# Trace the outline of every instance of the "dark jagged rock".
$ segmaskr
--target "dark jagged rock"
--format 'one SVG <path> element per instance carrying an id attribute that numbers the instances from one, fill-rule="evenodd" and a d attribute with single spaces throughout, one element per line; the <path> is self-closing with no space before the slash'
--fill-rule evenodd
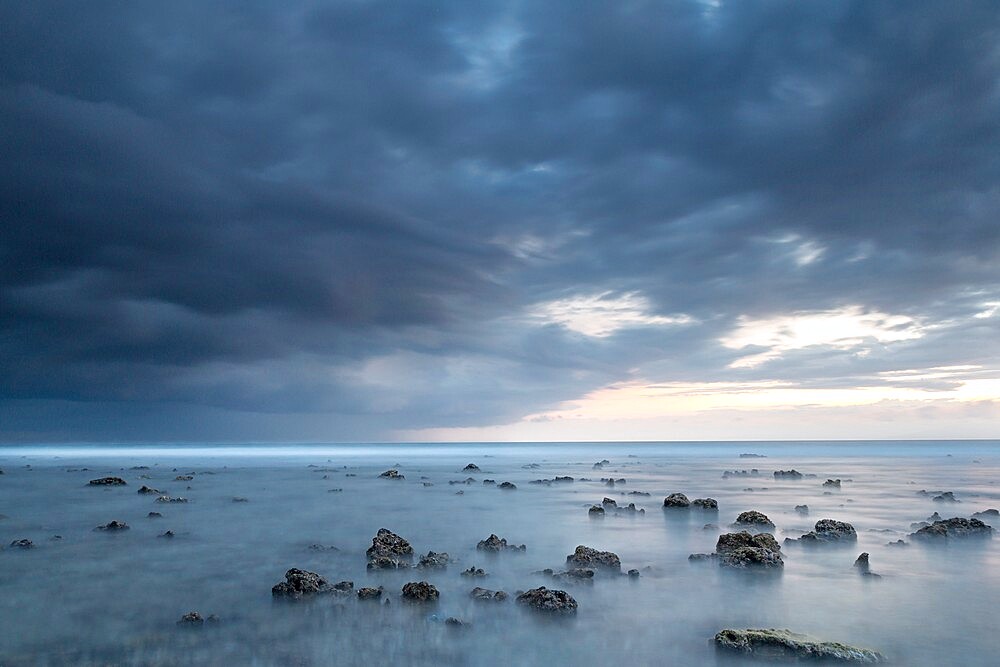
<path id="1" fill-rule="evenodd" d="M 594 464 L 593 463 L 592 469 L 595 470 L 599 470 L 603 469 L 604 465 L 608 465 L 611 463 L 606 459 L 603 460 L 598 462 Z"/>
<path id="2" fill-rule="evenodd" d="M 404 600 L 419 602 L 427 602 L 439 599 L 439 591 L 431 584 L 425 581 L 419 582 L 409 582 L 402 587 L 402 596 Z"/>
<path id="3" fill-rule="evenodd" d="M 854 567 L 858 569 L 859 573 L 863 576 L 875 578 L 879 578 L 882 576 L 870 571 L 869 552 L 863 552 L 858 557 L 854 563 Z"/>
<path id="4" fill-rule="evenodd" d="M 163 493 L 163 491 L 144 485 L 137 491 L 138 494 L 145 495 L 158 495 Z"/>
<path id="5" fill-rule="evenodd" d="M 881 664 L 887 661 L 885 657 L 876 651 L 835 642 L 817 641 L 806 636 L 786 630 L 772 629 L 725 629 L 716 634 L 714 641 L 718 648 L 761 659 L 819 661 L 861 664 Z"/>
<path id="6" fill-rule="evenodd" d="M 446 627 L 453 629 L 464 629 L 470 627 L 470 623 L 456 617 L 452 616 L 445 619 L 444 623 Z"/>
<path id="7" fill-rule="evenodd" d="M 634 579 L 640 577 L 640 571 L 637 569 L 631 569 L 627 571 L 627 576 Z"/>
<path id="8" fill-rule="evenodd" d="M 519 594 L 516 599 L 518 603 L 542 612 L 557 614 L 571 614 L 576 613 L 578 606 L 576 600 L 565 591 L 548 589 L 544 587 L 539 587 Z"/>
<path id="9" fill-rule="evenodd" d="M 95 479 L 89 481 L 89 485 L 96 486 L 118 486 L 127 485 L 127 482 L 123 479 L 119 477 L 105 477 L 101 478 Z"/>
<path id="10" fill-rule="evenodd" d="M 162 538 L 173 539 L 171 538 L 175 537 L 175 533 L 171 530 L 168 530 L 163 533 L 158 535 L 157 537 Z"/>
<path id="11" fill-rule="evenodd" d="M 449 554 L 442 552 L 436 552 L 430 551 L 425 555 L 420 557 L 418 565 L 419 568 L 428 569 L 446 569 L 450 559 Z"/>
<path id="12" fill-rule="evenodd" d="M 804 476 L 803 474 L 794 469 L 790 470 L 780 470 L 774 471 L 773 476 L 775 479 L 794 480 L 801 480 Z"/>
<path id="13" fill-rule="evenodd" d="M 414 552 L 412 546 L 403 538 L 385 528 L 380 528 L 372 541 L 372 545 L 366 552 L 368 559 L 368 569 L 395 569 L 408 566 Z"/>
<path id="14" fill-rule="evenodd" d="M 621 564 L 619 556 L 613 552 L 605 551 L 601 551 L 582 545 L 576 547 L 575 552 L 566 558 L 566 564 L 578 568 L 600 568 L 617 572 L 621 572 Z"/>
<path id="15" fill-rule="evenodd" d="M 716 546 L 716 556 L 721 566 L 736 569 L 775 569 L 784 567 L 780 551 L 780 546 L 772 535 L 768 533 L 751 534 L 745 530 L 738 533 L 728 533 L 719 536 Z"/>
<path id="16" fill-rule="evenodd" d="M 479 587 L 475 587 L 470 593 L 470 597 L 476 600 L 482 601 L 499 602 L 505 601 L 508 597 L 507 593 L 501 590 L 495 591 Z"/>
<path id="17" fill-rule="evenodd" d="M 174 497 L 163 495 L 155 499 L 155 502 L 159 503 L 170 504 L 183 504 L 188 502 L 188 499 L 181 497 Z"/>
<path id="18" fill-rule="evenodd" d="M 762 548 L 776 552 L 780 552 L 780 546 L 775 538 L 770 533 L 764 533 L 752 534 L 746 531 L 735 533 L 727 533 L 719 536 L 716 546 L 716 553 L 721 554 L 731 553 L 737 549 L 747 547 Z"/>
<path id="19" fill-rule="evenodd" d="M 749 528 L 760 530 L 773 530 L 775 526 L 768 517 L 759 511 L 751 510 L 739 514 L 734 524 L 738 527 Z"/>
<path id="20" fill-rule="evenodd" d="M 189 626 L 200 626 L 204 624 L 205 620 L 199 612 L 195 611 L 191 611 L 183 615 L 177 622 L 178 625 Z"/>
<path id="21" fill-rule="evenodd" d="M 753 453 L 743 453 L 739 455 L 741 459 L 752 458 L 768 458 L 764 455 Z"/>
<path id="22" fill-rule="evenodd" d="M 691 502 L 693 507 L 708 511 L 718 511 L 718 501 L 712 498 L 697 498 Z"/>
<path id="23" fill-rule="evenodd" d="M 433 487 L 434 485 L 433 483 L 424 481 L 426 482 L 422 482 L 422 486 L 426 488 L 427 487 Z"/>
<path id="24" fill-rule="evenodd" d="M 592 517 L 603 517 L 606 513 L 605 508 L 599 505 L 593 505 L 588 509 L 588 514 Z"/>
<path id="25" fill-rule="evenodd" d="M 953 492 L 949 491 L 950 492 L 944 492 L 932 498 L 932 500 L 936 502 L 949 502 L 954 503 L 961 502 L 957 499 L 956 499 Z"/>
<path id="26" fill-rule="evenodd" d="M 663 506 L 666 508 L 687 508 L 691 504 L 687 497 L 682 493 L 672 493 L 664 499 Z"/>
<path id="27" fill-rule="evenodd" d="M 823 483 L 823 487 L 834 488 L 841 489 L 841 479 L 828 479 Z"/>
<path id="28" fill-rule="evenodd" d="M 383 589 L 380 585 L 378 588 L 370 587 L 362 587 L 357 590 L 357 596 L 359 600 L 371 600 L 380 598 L 383 593 Z"/>
<path id="29" fill-rule="evenodd" d="M 514 490 L 517 488 L 516 485 L 508 481 L 500 483 L 497 487 L 498 489 L 507 490 Z"/>
<path id="30" fill-rule="evenodd" d="M 398 469 L 390 469 L 385 471 L 379 475 L 380 478 L 393 479 L 398 479 L 400 480 L 405 479 L 405 476 L 399 473 Z"/>
<path id="31" fill-rule="evenodd" d="M 607 486 L 613 488 L 617 485 L 624 485 L 628 482 L 623 478 L 613 479 L 615 478 L 602 478 L 601 481 Z M 582 478 L 581 481 L 585 481 Z"/>
<path id="32" fill-rule="evenodd" d="M 473 463 L 468 463 L 463 469 L 463 471 L 469 472 L 473 472 L 473 471 L 477 472 L 481 470 L 480 469 L 477 465 Z"/>
<path id="33" fill-rule="evenodd" d="M 477 550 L 496 553 L 503 551 L 515 551 L 522 552 L 526 551 L 526 545 L 516 545 L 508 544 L 506 538 L 500 538 L 492 533 L 489 537 L 477 543 Z"/>
<path id="34" fill-rule="evenodd" d="M 601 504 L 603 506 L 606 508 L 617 508 L 617 502 L 613 499 L 606 497 L 604 497 Z"/>
<path id="35" fill-rule="evenodd" d="M 851 524 L 831 519 L 821 519 L 815 524 L 814 530 L 802 535 L 797 541 L 787 537 L 785 543 L 799 542 L 804 543 L 822 543 L 857 542 L 857 534 L 855 529 Z"/>
<path id="36" fill-rule="evenodd" d="M 340 550 L 335 546 L 329 545 L 315 544 L 311 544 L 306 548 L 310 551 L 319 552 L 335 552 Z"/>
<path id="37" fill-rule="evenodd" d="M 970 538 L 987 538 L 992 536 L 993 530 L 991 526 L 976 518 L 969 519 L 957 517 L 944 520 L 936 521 L 932 524 L 921 528 L 909 536 L 913 539 L 931 541 Z"/>
<path id="38" fill-rule="evenodd" d="M 303 570 L 292 568 L 285 573 L 285 581 L 272 586 L 272 596 L 294 599 L 330 592 L 332 590 L 327 580 L 315 573 Z"/>
<path id="39" fill-rule="evenodd" d="M 808 505 L 796 505 L 794 509 L 799 514 L 804 516 L 809 514 L 809 509 Z"/>
<path id="40" fill-rule="evenodd" d="M 495 485 L 496 481 L 492 479 L 484 479 L 482 483 L 484 484 L 482 485 Z"/>
<path id="41" fill-rule="evenodd" d="M 124 522 L 116 520 L 113 520 L 108 523 L 97 527 L 93 530 L 104 532 L 115 532 L 127 530 L 131 528 Z"/>
<path id="42" fill-rule="evenodd" d="M 35 546 L 32 540 L 25 538 L 15 540 L 10 543 L 10 548 L 23 549 L 31 549 Z"/>
<path id="43" fill-rule="evenodd" d="M 486 572 L 482 568 L 478 568 L 474 566 L 472 566 L 465 570 L 461 573 L 461 576 L 470 577 L 484 577 L 488 576 Z"/>

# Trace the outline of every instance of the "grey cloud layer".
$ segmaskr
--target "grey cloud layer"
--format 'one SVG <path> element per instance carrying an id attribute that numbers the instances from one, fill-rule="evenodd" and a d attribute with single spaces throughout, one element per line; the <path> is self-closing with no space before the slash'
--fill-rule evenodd
<path id="1" fill-rule="evenodd" d="M 500 423 L 637 374 L 654 381 L 783 378 L 829 387 L 882 370 L 964 363 L 997 365 L 998 318 L 972 318 L 985 301 L 1000 300 L 1000 17 L 992 3 L 616 3 L 230 3 L 32 3 L 0 6 L 0 397 L 1 437 L 45 437 L 47 415 L 75 414 L 70 437 L 184 437 L 171 424 L 187 409 L 208 425 L 188 436 L 243 437 L 256 413 L 300 415 L 270 437 L 383 437 L 388 429 Z M 741 354 L 717 343 L 741 315 L 756 317 L 851 304 L 945 324 L 912 342 L 859 359 L 835 350 L 800 350 L 764 367 L 735 371 L 726 366 Z M 625 331 L 597 340 L 520 317 L 536 302 L 608 291 L 645 294 L 654 314 L 687 313 L 695 324 Z"/>

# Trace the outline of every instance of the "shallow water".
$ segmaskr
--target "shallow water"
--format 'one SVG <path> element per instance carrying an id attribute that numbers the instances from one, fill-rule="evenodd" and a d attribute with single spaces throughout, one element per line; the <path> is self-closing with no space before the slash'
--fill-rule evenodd
<path id="1" fill-rule="evenodd" d="M 29 537 L 37 548 L 0 551 L 0 665 L 38 664 L 244 665 L 409 664 L 462 665 L 753 664 L 717 654 L 710 639 L 724 627 L 781 627 L 880 650 L 900 665 L 996 665 L 1000 659 L 1000 637 L 993 627 L 1000 604 L 1000 540 L 888 548 L 934 511 L 948 518 L 1000 506 L 1000 443 L 996 442 L 900 443 L 417 445 L 298 447 L 0 447 L 0 544 Z M 708 522 L 724 527 L 749 508 L 763 511 L 777 524 L 776 537 L 797 537 L 821 517 L 849 521 L 859 530 L 857 545 L 809 549 L 784 545 L 785 569 L 778 577 L 720 570 L 713 565 L 688 563 L 688 553 L 712 551 L 720 530 L 702 528 Z M 292 605 L 273 602 L 270 589 L 290 566 L 314 571 L 333 581 L 385 587 L 392 601 L 388 606 L 328 597 Z M 417 552 L 446 551 L 456 560 L 445 572 L 367 572 L 365 551 L 380 526 L 408 538 Z M 533 571 L 560 567 L 578 544 L 615 551 L 625 569 L 639 568 L 641 578 L 600 578 L 591 585 L 559 585 Z M 508 603 L 474 603 L 467 592 L 476 585 L 513 592 L 543 585 L 568 590 L 581 605 L 574 619 L 547 619 Z M 719 500 L 718 515 L 661 509 L 664 496 L 673 492 Z M 590 518 L 586 509 L 606 496 L 646 508 L 645 516 Z M 442 593 L 434 606 L 404 604 L 398 598 L 403 583 L 430 580 Z M 492 532 L 527 547 L 527 553 L 485 557 L 474 546 Z M 221 617 L 220 624 L 185 630 L 174 622 L 191 609 Z M 185 505 L 164 505 L 136 492 L 142 483 L 191 500 Z M 861 551 L 870 552 L 872 568 L 882 579 L 861 578 L 851 564 Z M 945 504 L 917 494 L 920 489 L 954 491 L 961 503 Z M 449 485 L 470 461 L 482 469 L 472 485 Z M 87 480 L 106 475 L 123 476 L 128 487 L 94 488 Z M 127 521 L 132 530 L 113 535 L 92 531 L 112 519 Z M 771 471 L 792 468 L 818 477 L 777 482 Z M 546 487 L 529 481 L 558 475 L 593 479 Z M 759 468 L 761 477 L 722 479 L 724 469 Z M 473 581 L 458 574 L 473 564 L 488 570 L 489 578 Z M 481 485 L 483 478 L 515 482 L 514 492 Z M 397 465 L 405 481 L 380 480 L 377 473 Z M 456 631 L 439 620 L 458 616 L 472 625 Z M 827 477 L 845 480 L 839 492 L 821 486 Z M 600 477 L 626 478 L 627 485 L 607 488 Z M 311 544 L 335 545 L 340 551 L 310 551 Z M 740 459 L 741 452 L 765 453 L 766 459 Z M 796 515 L 796 504 L 809 504 L 809 517 Z M 173 480 L 180 473 L 194 473 L 191 482 Z M 606 458 L 611 464 L 593 471 L 593 462 Z M 156 537 L 169 528 L 177 535 L 171 540 Z"/>

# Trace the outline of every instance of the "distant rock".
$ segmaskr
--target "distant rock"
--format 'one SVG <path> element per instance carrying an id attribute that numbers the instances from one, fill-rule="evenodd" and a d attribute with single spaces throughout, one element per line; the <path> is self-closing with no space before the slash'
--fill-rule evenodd
<path id="1" fill-rule="evenodd" d="M 857 568 L 861 575 L 875 578 L 879 578 L 882 576 L 870 571 L 869 552 L 863 552 L 858 557 L 854 563 L 854 567 Z"/>
<path id="2" fill-rule="evenodd" d="M 404 600 L 419 602 L 425 602 L 437 600 L 439 597 L 439 591 L 431 584 L 425 581 L 418 582 L 409 582 L 402 587 L 402 596 Z"/>
<path id="3" fill-rule="evenodd" d="M 509 551 L 522 552 L 526 551 L 526 545 L 516 545 L 508 544 L 506 538 L 499 538 L 496 534 L 492 534 L 487 538 L 477 543 L 477 550 L 486 552 L 495 553 L 503 551 Z"/>
<path id="4" fill-rule="evenodd" d="M 602 501 L 601 505 L 606 508 L 617 508 L 617 502 L 613 499 L 606 497 L 604 497 Z"/>
<path id="5" fill-rule="evenodd" d="M 249 499 L 245 497 L 233 497 L 232 500 L 233 503 L 248 503 Z M 332 489 L 329 491 L 338 491 L 341 489 Z"/>
<path id="6" fill-rule="evenodd" d="M 649 497 L 652 495 L 648 492 L 640 491 L 631 491 L 626 495 L 637 496 Z"/>
<path id="7" fill-rule="evenodd" d="M 95 479 L 89 481 L 89 485 L 96 486 L 118 486 L 127 485 L 127 482 L 123 479 L 119 477 L 105 477 L 101 478 Z"/>
<path id="8" fill-rule="evenodd" d="M 469 568 L 461 572 L 461 576 L 478 578 L 488 576 L 486 572 L 482 568 L 478 568 L 474 566 L 470 566 Z"/>
<path id="9" fill-rule="evenodd" d="M 468 463 L 463 469 L 463 471 L 468 472 L 476 472 L 480 471 L 480 469 L 477 465 L 473 463 Z"/>
<path id="10" fill-rule="evenodd" d="M 822 485 L 824 487 L 841 489 L 841 479 L 827 479 Z"/>
<path id="11" fill-rule="evenodd" d="M 162 538 L 171 539 L 175 537 L 175 533 L 171 530 L 168 530 L 163 533 L 158 535 L 157 537 Z"/>
<path id="12" fill-rule="evenodd" d="M 944 492 L 932 498 L 932 500 L 936 502 L 945 502 L 954 503 L 961 502 L 957 499 L 956 499 L 953 492 L 949 491 L 950 492 Z"/>
<path id="13" fill-rule="evenodd" d="M 691 504 L 687 497 L 682 493 L 672 493 L 664 499 L 663 507 L 668 508 L 687 508 Z"/>
<path id="14" fill-rule="evenodd" d="M 15 540 L 10 543 L 10 548 L 23 549 L 31 549 L 35 546 L 32 540 L 25 538 Z"/>
<path id="15" fill-rule="evenodd" d="M 774 471 L 773 476 L 775 479 L 790 480 L 799 480 L 803 478 L 803 474 L 794 469 L 789 470 L 780 470 Z"/>
<path id="16" fill-rule="evenodd" d="M 796 505 L 794 509 L 799 514 L 804 516 L 809 514 L 809 509 L 808 505 Z"/>
<path id="17" fill-rule="evenodd" d="M 617 572 L 621 572 L 621 564 L 619 556 L 613 552 L 605 551 L 601 551 L 582 545 L 576 547 L 575 552 L 566 558 L 566 564 L 573 567 L 580 568 L 600 568 Z"/>
<path id="18" fill-rule="evenodd" d="M 408 567 L 414 551 L 411 545 L 403 538 L 385 528 L 380 528 L 372 541 L 372 545 L 366 552 L 368 559 L 368 569 L 395 569 Z"/>
<path id="19" fill-rule="evenodd" d="M 758 530 L 772 530 L 776 527 L 771 520 L 764 514 L 758 511 L 752 510 L 739 514 L 734 524 L 736 527 L 753 529 Z"/>
<path id="20" fill-rule="evenodd" d="M 739 457 L 742 459 L 755 458 L 753 459 L 760 458 L 768 458 L 764 455 L 753 453 L 741 453 Z"/>
<path id="21" fill-rule="evenodd" d="M 307 548 L 307 550 L 315 552 L 335 552 L 340 550 L 335 546 L 330 545 L 314 544 L 310 544 Z"/>
<path id="22" fill-rule="evenodd" d="M 548 589 L 543 586 L 520 593 L 516 599 L 518 603 L 542 612 L 557 614 L 575 614 L 578 607 L 576 600 L 565 591 Z"/>
<path id="23" fill-rule="evenodd" d="M 517 488 L 516 485 L 508 481 L 505 481 L 496 486 L 498 489 L 505 490 L 514 490 Z"/>
<path id="24" fill-rule="evenodd" d="M 712 498 L 697 498 L 691 502 L 693 507 L 708 511 L 718 511 L 718 501 Z"/>
<path id="25" fill-rule="evenodd" d="M 180 620 L 177 621 L 177 625 L 188 626 L 204 626 L 205 620 L 199 612 L 195 611 L 191 611 L 183 615 Z"/>
<path id="26" fill-rule="evenodd" d="M 906 547 L 910 545 L 902 539 L 897 540 L 886 544 L 887 547 Z"/>
<path id="27" fill-rule="evenodd" d="M 508 597 L 507 593 L 501 590 L 495 591 L 479 587 L 475 587 L 470 593 L 470 597 L 476 600 L 482 601 L 499 602 L 505 601 Z"/>
<path id="28" fill-rule="evenodd" d="M 143 495 L 159 495 L 163 493 L 162 491 L 145 485 L 143 485 L 137 492 L 138 494 Z"/>
<path id="29" fill-rule="evenodd" d="M 954 517 L 946 520 L 936 521 L 932 524 L 921 528 L 909 536 L 916 540 L 934 541 L 971 538 L 987 538 L 992 536 L 993 528 L 979 519 Z"/>
<path id="30" fill-rule="evenodd" d="M 124 522 L 116 520 L 113 520 L 108 523 L 97 527 L 93 530 L 104 532 L 116 532 L 128 530 L 131 528 Z"/>
<path id="31" fill-rule="evenodd" d="M 753 477 L 758 477 L 760 473 L 758 469 L 755 468 L 750 470 L 725 470 L 722 476 L 723 479 Z"/>
<path id="32" fill-rule="evenodd" d="M 446 569 L 450 559 L 449 554 L 442 552 L 436 552 L 430 551 L 425 555 L 420 557 L 418 567 L 424 569 Z"/>
<path id="33" fill-rule="evenodd" d="M 600 505 L 593 505 L 588 509 L 588 514 L 592 517 L 601 517 L 605 516 L 606 512 L 605 508 Z"/>
<path id="34" fill-rule="evenodd" d="M 163 515 L 159 512 L 151 511 L 147 514 L 147 518 L 162 518 Z"/>
<path id="35" fill-rule="evenodd" d="M 789 630 L 769 629 L 747 629 L 743 630 L 725 629 L 716 634 L 714 641 L 718 648 L 759 659 L 784 660 L 822 661 L 855 664 L 881 664 L 886 662 L 885 657 L 876 651 L 835 642 L 818 641 L 801 634 L 793 633 Z"/>
<path id="36" fill-rule="evenodd" d="M 381 478 L 392 479 L 396 479 L 400 480 L 405 479 L 405 476 L 399 473 L 398 469 L 390 469 L 385 471 L 378 476 Z"/>
<path id="37" fill-rule="evenodd" d="M 610 465 L 610 461 L 606 460 L 608 459 L 604 459 L 592 465 L 592 469 L 596 470 L 600 470 L 601 469 L 606 465 Z"/>
<path id="38" fill-rule="evenodd" d="M 371 600 L 380 598 L 383 593 L 383 589 L 380 585 L 378 588 L 370 587 L 362 587 L 358 589 L 356 594 L 359 600 Z"/>
<path id="39" fill-rule="evenodd" d="M 972 514 L 972 518 L 984 519 L 991 518 L 1000 518 L 1000 512 L 996 509 L 988 509 L 980 512 L 976 512 Z"/>
<path id="40" fill-rule="evenodd" d="M 592 584 L 595 576 L 595 570 L 591 568 L 582 568 L 577 567 L 562 571 L 555 571 L 551 567 L 534 573 L 549 577 L 561 583 L 574 584 Z"/>
<path id="41" fill-rule="evenodd" d="M 752 534 L 746 531 L 720 535 L 717 541 L 715 556 L 721 566 L 736 569 L 779 569 L 783 567 L 783 562 L 780 552 L 780 546 L 772 535 L 768 533 Z"/>
<path id="42" fill-rule="evenodd" d="M 330 592 L 332 590 L 328 582 L 318 574 L 295 568 L 291 568 L 285 574 L 285 581 L 280 582 L 272 587 L 272 596 L 283 598 L 296 599 Z"/>
<path id="43" fill-rule="evenodd" d="M 193 476 L 191 475 L 179 475 L 175 477 L 175 481 L 189 481 L 193 480 Z"/>
<path id="44" fill-rule="evenodd" d="M 799 542 L 808 544 L 857 542 L 857 536 L 856 530 L 850 523 L 829 519 L 822 519 L 816 522 L 813 530 L 803 535 L 796 540 L 787 537 L 785 543 Z"/>
<path id="45" fill-rule="evenodd" d="M 188 499 L 181 497 L 174 497 L 163 495 L 155 499 L 155 502 L 159 503 L 170 504 L 181 504 L 188 503 Z"/>

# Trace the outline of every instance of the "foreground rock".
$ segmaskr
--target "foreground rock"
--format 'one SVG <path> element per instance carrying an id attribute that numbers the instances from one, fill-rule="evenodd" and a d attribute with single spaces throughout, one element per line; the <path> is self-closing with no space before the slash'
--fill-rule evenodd
<path id="1" fill-rule="evenodd" d="M 909 536 L 917 540 L 933 541 L 953 539 L 976 538 L 988 538 L 992 536 L 993 528 L 979 519 L 973 518 L 969 519 L 958 517 L 936 521 L 932 524 L 921 528 Z"/>
<path id="2" fill-rule="evenodd" d="M 117 477 L 105 477 L 101 478 L 95 479 L 89 481 L 89 485 L 98 486 L 118 486 L 127 485 L 127 483 L 124 479 Z"/>
<path id="3" fill-rule="evenodd" d="M 743 630 L 725 629 L 716 634 L 714 641 L 717 647 L 724 650 L 736 652 L 759 659 L 821 661 L 860 664 L 881 664 L 886 662 L 885 657 L 876 651 L 835 642 L 818 641 L 801 634 L 794 633 L 788 630 L 770 629 L 747 629 Z"/>
<path id="4" fill-rule="evenodd" d="M 621 564 L 619 556 L 613 552 L 605 551 L 601 551 L 582 545 L 578 545 L 572 555 L 567 556 L 566 560 L 566 564 L 574 568 L 597 568 L 621 573 Z"/>
<path id="5" fill-rule="evenodd" d="M 272 586 L 272 596 L 276 597 L 296 599 L 329 592 L 333 589 L 324 578 L 315 573 L 294 568 L 285 572 L 285 581 Z"/>
<path id="6" fill-rule="evenodd" d="M 751 510 L 739 514 L 734 524 L 735 527 L 762 531 L 772 531 L 775 527 L 774 523 L 764 514 L 758 511 Z"/>
<path id="7" fill-rule="evenodd" d="M 508 544 L 506 538 L 499 538 L 496 534 L 492 534 L 487 538 L 477 543 L 477 550 L 492 553 L 498 553 L 502 551 L 512 551 L 523 552 L 527 550 L 525 545 L 518 545 Z"/>
<path id="8" fill-rule="evenodd" d="M 803 535 L 796 540 L 789 538 L 784 539 L 786 544 L 796 542 L 807 544 L 832 543 L 852 543 L 857 541 L 857 534 L 855 529 L 850 523 L 829 519 L 820 519 L 815 525 L 814 530 Z"/>
<path id="9" fill-rule="evenodd" d="M 575 614 L 578 607 L 576 600 L 565 591 L 549 589 L 545 587 L 540 587 L 520 593 L 516 599 L 518 603 L 542 612 L 556 614 Z"/>
<path id="10" fill-rule="evenodd" d="M 368 559 L 368 569 L 395 569 L 408 566 L 414 552 L 413 548 L 405 539 L 385 528 L 380 528 L 372 541 L 372 545 L 366 552 Z"/>
<path id="11" fill-rule="evenodd" d="M 439 591 L 431 584 L 425 581 L 419 582 L 409 582 L 402 587 L 402 597 L 406 600 L 418 602 L 425 602 L 439 599 Z"/>

